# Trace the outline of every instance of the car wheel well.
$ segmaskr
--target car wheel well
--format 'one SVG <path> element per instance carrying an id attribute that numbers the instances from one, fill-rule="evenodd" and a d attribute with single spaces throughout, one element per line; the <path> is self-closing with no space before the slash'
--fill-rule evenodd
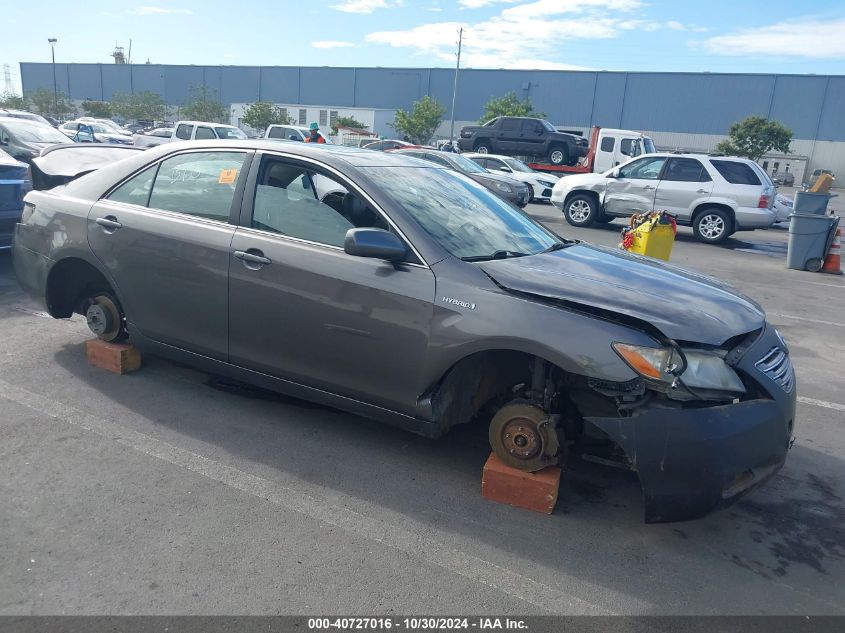
<path id="1" fill-rule="evenodd" d="M 492 148 L 490 141 L 485 138 L 475 139 L 473 146 L 473 151 L 477 150 L 481 146 L 487 146 L 488 150 Z"/>
<path id="2" fill-rule="evenodd" d="M 577 195 L 585 195 L 590 197 L 594 199 L 600 212 L 603 211 L 600 199 L 598 193 L 594 191 L 584 190 L 572 190 L 566 197 L 564 203 L 564 209 L 571 199 Z"/>
<path id="3" fill-rule="evenodd" d="M 613 403 L 590 389 L 585 377 L 565 371 L 553 362 L 531 353 L 506 349 L 493 349 L 474 353 L 453 364 L 420 401 L 427 402 L 428 415 L 438 425 L 441 435 L 453 426 L 470 422 L 478 418 L 490 418 L 500 406 L 515 399 L 535 403 L 552 413 L 561 413 L 567 427 L 566 436 L 571 439 L 580 434 L 583 428 L 582 415 L 612 415 L 616 412 Z"/>
<path id="4" fill-rule="evenodd" d="M 733 209 L 729 205 L 714 203 L 704 203 L 695 208 L 692 215 L 691 224 L 694 224 L 700 215 L 710 209 L 718 209 L 724 211 L 728 214 L 731 221 L 734 226 L 736 225 L 735 214 Z"/>
<path id="5" fill-rule="evenodd" d="M 75 312 L 79 313 L 84 299 L 94 290 L 111 290 L 111 286 L 103 274 L 95 267 L 83 259 L 75 258 L 66 258 L 56 263 L 52 268 L 48 276 L 46 287 L 46 302 L 49 313 L 55 318 L 69 318 Z"/>

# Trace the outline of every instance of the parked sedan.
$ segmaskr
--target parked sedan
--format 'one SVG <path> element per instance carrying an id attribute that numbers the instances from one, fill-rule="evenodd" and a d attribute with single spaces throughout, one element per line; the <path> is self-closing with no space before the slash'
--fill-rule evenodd
<path id="1" fill-rule="evenodd" d="M 31 190 L 32 186 L 30 171 L 27 164 L 16 160 L 0 149 L 0 250 L 10 249 L 15 225 L 20 220 L 23 208 L 23 198 Z"/>
<path id="2" fill-rule="evenodd" d="M 655 209 L 665 210 L 677 217 L 678 223 L 692 226 L 695 236 L 704 243 L 721 243 L 736 231 L 770 227 L 775 220 L 774 204 L 775 186 L 764 170 L 753 161 L 741 158 L 690 154 L 653 153 L 641 156 L 603 173 L 580 174 L 561 178 L 554 187 L 551 202 L 561 209 L 567 222 L 575 226 L 585 226 Z"/>
<path id="3" fill-rule="evenodd" d="M 59 126 L 58 130 L 70 139 L 77 142 L 88 142 L 132 145 L 133 140 L 131 135 L 116 132 L 110 127 L 100 123 L 90 120 L 77 120 L 66 122 Z"/>
<path id="4" fill-rule="evenodd" d="M 486 187 L 502 198 L 522 208 L 526 206 L 531 198 L 528 186 L 523 183 L 508 176 L 488 172 L 476 163 L 460 154 L 423 149 L 404 149 L 394 152 L 403 155 L 419 158 L 456 171 L 472 179 Z"/>
<path id="5" fill-rule="evenodd" d="M 796 384 L 786 344 L 756 303 L 712 279 L 660 262 L 560 238 L 461 173 L 400 155 L 293 143 L 217 140 L 165 145 L 128 157 L 52 191 L 29 193 L 12 251 L 18 281 L 58 319 L 83 314 L 91 330 L 104 341 L 130 340 L 140 348 L 243 381 L 374 418 L 434 438 L 453 426 L 479 419 L 489 422 L 490 447 L 506 464 L 532 472 L 565 459 L 569 445 L 637 472 L 644 492 L 646 521 L 691 519 L 731 501 L 773 475 L 785 461 L 795 418 Z M 318 199 L 314 177 L 332 180 L 345 193 Z"/>
<path id="6" fill-rule="evenodd" d="M 537 200 L 550 201 L 552 189 L 559 179 L 557 176 L 537 172 L 533 170 L 521 160 L 507 156 L 487 154 L 463 153 L 464 157 L 471 159 L 482 167 L 494 173 L 503 173 L 526 184 L 529 189 L 529 196 L 531 201 Z"/>
<path id="7" fill-rule="evenodd" d="M 49 125 L 29 120 L 18 118 L 6 118 L 0 117 L 0 148 L 17 160 L 29 163 L 34 158 L 38 156 L 43 149 L 53 145 L 67 143 L 68 139 L 61 133 Z"/>

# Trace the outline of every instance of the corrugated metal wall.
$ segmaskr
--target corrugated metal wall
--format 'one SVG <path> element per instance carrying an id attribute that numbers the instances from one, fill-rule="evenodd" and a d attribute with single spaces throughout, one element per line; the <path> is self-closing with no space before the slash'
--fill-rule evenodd
<path id="1" fill-rule="evenodd" d="M 697 134 L 725 134 L 730 124 L 752 114 L 768 115 L 791 127 L 797 139 L 845 141 L 845 76 L 754 75 L 750 74 L 581 72 L 565 71 L 462 70 L 455 116 L 457 120 L 477 120 L 487 100 L 511 91 L 528 98 L 558 126 L 588 127 L 594 125 Z M 78 64 L 56 64 L 58 89 L 76 99 L 109 99 L 113 93 L 150 90 L 162 94 L 167 104 L 176 105 L 186 102 L 191 85 L 205 85 L 215 90 L 226 104 L 263 100 L 282 103 L 329 104 L 342 107 L 407 108 L 426 93 L 450 108 L 454 71 L 446 69 L 263 67 Z M 23 91 L 53 87 L 52 66 L 48 63 L 20 63 Z"/>

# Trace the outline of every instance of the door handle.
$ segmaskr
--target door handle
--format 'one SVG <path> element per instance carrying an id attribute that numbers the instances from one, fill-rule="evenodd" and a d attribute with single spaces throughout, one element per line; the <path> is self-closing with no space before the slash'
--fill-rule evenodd
<path id="1" fill-rule="evenodd" d="M 655 188 L 655 187 L 648 185 L 647 185 L 643 187 L 643 190 L 651 190 Z"/>
<path id="2" fill-rule="evenodd" d="M 262 265 L 268 265 L 272 263 L 271 260 L 263 255 L 262 251 L 258 250 L 246 251 L 239 251 L 237 250 L 233 253 L 235 258 L 239 259 L 245 262 Z"/>
<path id="3" fill-rule="evenodd" d="M 702 194 L 707 193 L 708 190 L 704 189 L 700 189 L 696 191 L 698 192 L 696 193 Z"/>
<path id="4" fill-rule="evenodd" d="M 101 218 L 97 218 L 95 221 L 96 223 L 104 228 L 112 231 L 117 229 L 122 228 L 122 224 L 113 216 L 108 216 Z"/>

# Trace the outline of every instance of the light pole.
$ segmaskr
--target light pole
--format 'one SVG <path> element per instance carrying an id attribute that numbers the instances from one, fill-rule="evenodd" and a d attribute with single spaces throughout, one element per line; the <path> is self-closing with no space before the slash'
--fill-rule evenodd
<path id="1" fill-rule="evenodd" d="M 54 115 L 57 119 L 59 118 L 58 111 L 58 102 L 57 81 L 56 77 L 55 54 L 55 45 L 57 42 L 57 38 L 48 38 L 48 42 L 51 46 L 52 62 L 52 66 L 54 89 Z"/>
<path id="2" fill-rule="evenodd" d="M 449 142 L 454 150 L 454 134 L 455 110 L 458 82 L 458 78 L 462 45 L 462 40 L 463 28 L 460 28 L 457 54 L 457 59 L 454 80 L 451 113 L 450 133 Z"/>

